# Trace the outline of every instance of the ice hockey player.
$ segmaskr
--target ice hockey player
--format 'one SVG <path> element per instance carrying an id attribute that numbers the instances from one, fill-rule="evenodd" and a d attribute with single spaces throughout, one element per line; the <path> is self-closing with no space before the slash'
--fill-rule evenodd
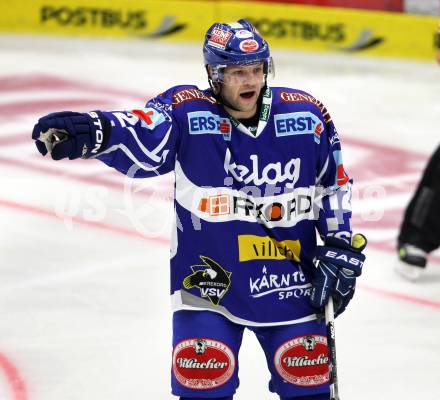
<path id="1" fill-rule="evenodd" d="M 440 213 L 438 207 L 440 203 L 440 145 L 431 156 L 426 166 L 420 181 L 406 209 L 399 233 L 397 246 L 398 256 L 398 262 L 395 267 L 395 271 L 406 279 L 411 281 L 415 281 L 419 279 L 427 265 L 428 254 L 440 247 Z M 436 37 L 437 55 L 436 53 L 437 61 L 440 65 L 440 23 Z"/>
<path id="2" fill-rule="evenodd" d="M 328 352 L 325 325 L 317 318 L 330 296 L 335 297 L 335 314 L 343 313 L 354 292 L 356 279 L 361 273 L 365 256 L 352 244 L 350 191 L 351 181 L 344 170 L 339 137 L 328 111 L 320 101 L 304 91 L 283 87 L 268 87 L 267 82 L 274 70 L 268 45 L 255 28 L 245 20 L 227 24 L 215 23 L 206 33 L 203 51 L 210 89 L 204 90 L 188 85 L 172 87 L 148 102 L 145 107 L 129 111 L 58 112 L 42 117 L 35 126 L 32 136 L 42 155 L 49 153 L 53 159 L 95 158 L 125 174 L 139 179 L 175 171 L 175 209 L 176 223 L 171 254 L 171 292 L 173 311 L 172 393 L 182 399 L 232 399 L 238 384 L 238 355 L 244 329 L 248 328 L 255 333 L 265 354 L 271 375 L 269 389 L 285 400 L 329 400 Z M 317 231 L 324 242 L 317 246 Z"/>
<path id="3" fill-rule="evenodd" d="M 433 154 L 427 164 L 420 181 L 405 211 L 404 217 L 401 225 L 398 240 L 398 254 L 399 260 L 395 268 L 396 272 L 405 278 L 412 281 L 419 279 L 426 267 L 428 254 L 440 247 L 440 213 L 438 208 L 440 203 L 440 145 Z"/>

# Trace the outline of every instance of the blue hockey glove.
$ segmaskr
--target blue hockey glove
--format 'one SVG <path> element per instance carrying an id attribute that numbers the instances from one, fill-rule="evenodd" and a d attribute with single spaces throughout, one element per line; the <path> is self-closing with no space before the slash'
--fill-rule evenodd
<path id="1" fill-rule="evenodd" d="M 368 240 L 361 234 L 354 234 L 351 245 L 344 240 L 333 237 L 327 237 L 323 246 L 318 246 L 316 252 L 316 258 L 317 264 L 312 285 L 311 304 L 321 312 L 323 308 L 327 303 L 331 295 L 335 302 L 335 316 L 339 315 L 344 311 L 354 294 L 355 290 L 356 278 L 361 275 L 363 264 L 366 256 L 361 253 L 366 246 Z"/>
<path id="2" fill-rule="evenodd" d="M 97 154 L 104 149 L 111 130 L 110 122 L 101 112 L 97 111 L 86 113 L 82 113 L 66 111 L 49 114 L 39 119 L 38 123 L 34 126 L 32 137 L 35 141 L 36 146 L 39 152 L 45 156 L 49 152 L 54 160 L 58 160 L 64 158 L 74 159 L 79 158 L 88 158 Z"/>

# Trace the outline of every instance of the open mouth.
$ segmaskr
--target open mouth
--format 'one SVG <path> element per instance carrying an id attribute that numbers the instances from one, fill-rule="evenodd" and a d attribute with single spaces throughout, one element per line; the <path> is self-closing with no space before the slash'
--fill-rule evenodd
<path id="1" fill-rule="evenodd" d="M 240 97 L 245 99 L 249 99 L 253 97 L 255 95 L 255 91 L 245 91 L 247 92 L 240 93 Z"/>

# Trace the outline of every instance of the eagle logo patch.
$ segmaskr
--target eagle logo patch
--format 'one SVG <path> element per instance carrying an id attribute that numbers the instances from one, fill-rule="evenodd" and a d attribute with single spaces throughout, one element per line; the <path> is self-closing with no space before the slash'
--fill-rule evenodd
<path id="1" fill-rule="evenodd" d="M 210 258 L 205 256 L 200 256 L 200 257 L 204 264 L 191 266 L 193 273 L 185 278 L 183 281 L 183 285 L 186 289 L 190 289 L 196 287 L 200 289 L 201 297 L 204 298 L 208 298 L 213 305 L 218 305 L 229 289 L 231 282 L 231 272 L 227 271 L 216 262 Z"/>

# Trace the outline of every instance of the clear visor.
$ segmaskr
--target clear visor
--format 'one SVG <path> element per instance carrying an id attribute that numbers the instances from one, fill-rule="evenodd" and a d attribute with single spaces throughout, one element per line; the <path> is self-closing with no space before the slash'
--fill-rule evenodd
<path id="1" fill-rule="evenodd" d="M 272 58 L 269 58 L 264 61 L 258 61 L 254 63 L 250 63 L 245 65 L 219 65 L 211 67 L 211 81 L 216 82 L 223 83 L 230 86 L 257 85 L 263 86 L 268 79 L 272 79 L 274 76 L 274 67 Z"/>

